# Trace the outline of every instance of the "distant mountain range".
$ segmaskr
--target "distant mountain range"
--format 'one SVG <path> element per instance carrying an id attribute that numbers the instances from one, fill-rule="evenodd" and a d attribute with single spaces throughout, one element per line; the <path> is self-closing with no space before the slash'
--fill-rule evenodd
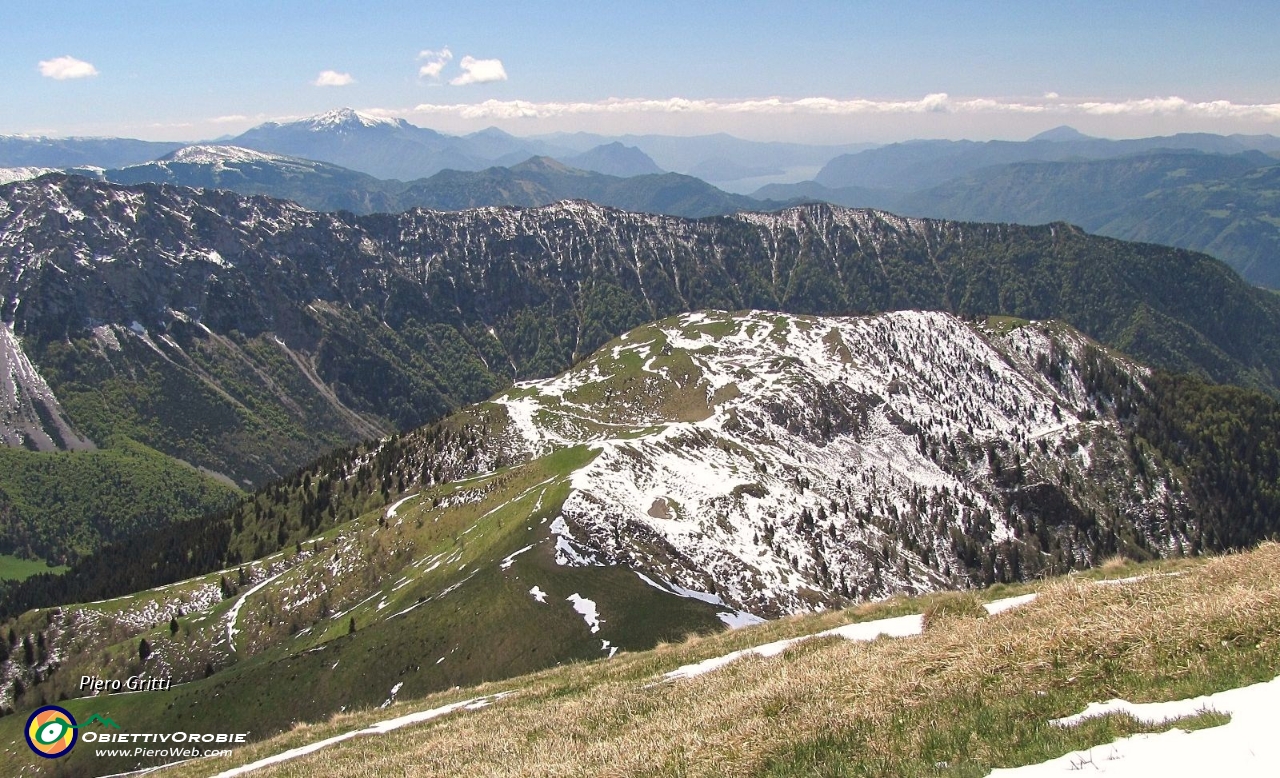
<path id="1" fill-rule="evenodd" d="M 317 210 L 349 210 L 357 214 L 510 205 L 540 206 L 564 199 L 583 199 L 630 210 L 693 217 L 770 209 L 811 200 L 941 218 L 1024 223 L 1071 222 L 1102 234 L 1205 251 L 1223 259 L 1252 283 L 1280 289 L 1280 193 L 1275 189 L 1280 139 L 1272 136 L 1190 134 L 1123 140 L 1093 138 L 1063 126 L 1023 141 L 914 141 L 873 148 L 754 142 L 722 135 L 680 138 L 647 134 L 618 138 L 580 133 L 521 139 L 494 128 L 462 136 L 446 135 L 405 122 L 342 109 L 297 121 L 263 124 L 223 143 L 179 149 L 129 140 L 0 138 L 1 181 L 21 179 L 57 167 L 121 183 L 162 182 L 286 198 Z M 744 185 L 806 172 L 812 180 L 752 188 Z M 102 163 L 145 154 L 156 157 L 123 165 Z M 730 181 L 733 193 L 706 181 Z"/>
<path id="2" fill-rule="evenodd" d="M 380 118 L 348 109 L 341 109 L 294 122 L 267 122 L 228 140 L 228 145 L 326 162 L 386 179 L 410 180 L 431 175 L 443 169 L 478 170 L 503 161 L 512 162 L 555 149 L 539 142 L 528 142 L 492 128 L 469 136 L 450 136 L 397 119 Z"/>
<path id="3" fill-rule="evenodd" d="M 198 188 L 224 189 L 247 195 L 264 195 L 290 200 L 316 210 L 347 210 L 358 213 L 402 211 L 398 195 L 406 186 L 399 181 L 386 181 L 332 164 L 226 145 L 197 145 L 181 148 L 154 161 L 101 172 L 98 177 L 119 184 L 159 183 Z"/>
<path id="4" fill-rule="evenodd" d="M 416 181 L 384 180 L 326 163 L 223 145 L 186 146 L 156 161 L 100 173 L 102 179 L 121 184 L 162 183 L 192 187 L 225 189 L 248 195 L 264 195 L 291 200 L 311 209 L 325 211 L 348 210 L 358 214 L 400 212 L 413 208 L 454 211 L 474 207 L 547 205 L 561 200 L 580 199 L 632 211 L 692 217 L 726 214 L 746 210 L 772 210 L 787 204 L 727 193 L 697 178 L 673 173 L 633 173 L 626 178 L 573 168 L 547 157 L 534 157 L 509 167 L 493 167 L 478 171 L 446 170 Z M 638 151 L 616 144 L 577 157 L 586 163 L 626 170 L 657 169 L 650 160 Z"/>
<path id="5" fill-rule="evenodd" d="M 1057 128 L 1025 142 L 920 141 L 884 147 L 832 160 L 813 181 L 762 187 L 753 196 L 772 199 L 807 198 L 856 207 L 877 207 L 912 215 L 966 220 L 1029 223 L 1068 221 L 1101 234 L 1204 251 L 1220 257 L 1253 283 L 1280 289 L 1280 158 L 1280 138 L 1269 136 L 1221 136 L 1194 134 L 1120 141 L 1089 138 L 1069 128 Z"/>
<path id="6" fill-rule="evenodd" d="M 1113 159 L 1060 162 L 1019 163 L 984 170 L 896 200 L 895 209 L 904 213 L 978 221 L 1004 221 L 1036 223 L 1065 220 L 1099 234 L 1190 248 L 1220 257 L 1253 283 L 1280 289 L 1280 160 L 1253 151 L 1229 156 L 1187 152 L 1158 152 Z"/>
<path id="7" fill-rule="evenodd" d="M 345 108 L 294 121 L 263 123 L 239 135 L 195 145 L 231 145 L 269 153 L 326 162 L 384 179 L 413 180 L 447 169 L 474 171 L 496 166 L 511 166 L 534 156 L 548 156 L 576 168 L 617 176 L 680 172 L 720 181 L 777 176 L 798 169 L 808 172 L 790 179 L 806 178 L 837 154 L 868 148 L 869 144 L 819 145 L 748 141 L 724 134 L 688 137 L 652 135 L 616 137 L 581 133 L 521 138 L 493 127 L 463 136 L 447 135 L 397 119 L 389 119 Z M 75 167 L 116 168 L 152 161 L 187 144 L 147 142 L 115 138 L 51 138 L 27 136 L 0 136 L 0 168 L 35 167 L 66 169 Z"/>
<path id="8" fill-rule="evenodd" d="M 1202 133 L 1188 133 L 1169 136 L 1122 140 L 1091 138 L 1068 128 L 1059 128 L 1024 141 L 920 140 L 894 144 L 836 157 L 825 164 L 813 180 L 829 188 L 859 187 L 907 192 L 928 188 L 981 169 L 1018 162 L 1113 158 L 1160 150 L 1188 150 L 1214 154 L 1235 154 L 1251 150 L 1280 151 L 1280 139 L 1273 136 L 1225 136 Z"/>
<path id="9" fill-rule="evenodd" d="M 628 135 L 614 137 L 582 132 L 540 136 L 541 140 L 581 151 L 612 142 L 618 142 L 639 148 L 664 169 L 696 176 L 721 185 L 755 181 L 757 187 L 779 180 L 794 181 L 810 177 L 837 155 L 859 152 L 880 145 L 872 143 L 824 145 L 746 140 L 722 133 L 698 136 Z M 733 191 L 745 191 L 735 186 Z"/>
<path id="10" fill-rule="evenodd" d="M 82 166 L 119 167 L 149 161 L 182 147 L 187 144 L 172 142 L 152 142 L 120 138 L 56 138 L 16 135 L 0 135 L 0 167 L 9 168 L 25 167 L 66 168 Z"/>
<path id="11" fill-rule="evenodd" d="M 617 141 L 597 146 L 581 154 L 561 159 L 563 163 L 573 168 L 622 177 L 657 174 L 665 172 L 646 154 L 635 146 L 627 146 Z"/>

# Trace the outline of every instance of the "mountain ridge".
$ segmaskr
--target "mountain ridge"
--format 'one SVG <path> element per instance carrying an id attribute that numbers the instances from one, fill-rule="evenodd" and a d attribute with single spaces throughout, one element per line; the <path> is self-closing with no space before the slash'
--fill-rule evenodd
<path id="1" fill-rule="evenodd" d="M 730 213 L 740 210 L 776 208 L 785 204 L 726 193 L 698 179 L 658 170 L 646 156 L 639 161 L 625 151 L 621 160 L 606 152 L 604 157 L 569 158 L 597 167 L 621 169 L 617 176 L 573 167 L 564 161 L 545 156 L 532 156 L 508 166 L 495 166 L 476 171 L 447 169 L 425 178 L 405 182 L 381 179 L 327 163 L 224 145 L 196 145 L 177 150 L 156 161 L 103 172 L 101 178 L 119 184 L 161 183 L 226 189 L 247 195 L 265 195 L 294 201 L 308 208 L 322 211 L 349 210 L 357 214 L 396 213 L 415 208 L 448 210 L 507 205 L 530 206 L 546 205 L 565 199 L 589 199 L 612 207 L 693 217 Z"/>
<path id="2" fill-rule="evenodd" d="M 1226 262 L 1252 283 L 1274 288 L 1280 285 L 1280 264 L 1275 259 L 1280 240 L 1275 227 L 1278 160 L 1256 149 L 1224 154 L 1165 149 L 1099 159 L 1027 160 L 979 168 L 927 188 L 907 192 L 854 186 L 830 187 L 814 181 L 762 187 L 753 196 L 780 199 L 800 196 L 852 207 L 877 207 L 908 214 L 937 218 L 1034 224 L 1065 220 L 1097 233 L 1128 240 L 1142 240 L 1210 253 Z"/>
<path id="3" fill-rule="evenodd" d="M 818 205 L 697 220 L 629 213 L 578 201 L 531 209 L 494 208 L 446 213 L 418 210 L 396 215 L 317 213 L 283 201 L 158 185 L 124 186 L 53 176 L 0 188 L 0 317 L 13 325 L 17 347 L 52 393 L 72 429 L 94 443 L 120 435 L 249 487 L 270 483 L 333 448 L 418 426 L 500 391 L 511 382 L 555 374 L 631 327 L 690 309 L 782 309 L 797 313 L 850 313 L 913 308 L 1066 320 L 1102 342 L 1160 366 L 1276 391 L 1279 358 L 1280 297 L 1248 288 L 1223 265 L 1202 255 L 1093 237 L 1062 224 L 1036 228 L 935 221 Z M 39 395 L 34 377 L 22 389 Z"/>
<path id="4" fill-rule="evenodd" d="M 304 263 L 308 272 L 280 290 L 301 305 L 347 298 L 341 278 L 374 270 L 383 281 L 427 269 L 424 292 L 451 300 L 450 283 L 477 284 L 482 267 L 496 270 L 506 263 L 472 255 L 454 235 L 458 229 L 506 243 L 537 260 L 525 272 L 544 273 L 564 260 L 555 258 L 575 239 L 614 258 L 603 267 L 576 259 L 583 271 L 604 273 L 637 306 L 632 324 L 663 316 L 701 296 L 726 308 L 773 307 L 789 298 L 816 297 L 805 306 L 869 310 L 902 306 L 1052 318 L 1055 308 L 1027 297 L 1003 306 L 988 285 L 954 289 L 970 272 L 955 262 L 973 245 L 1032 239 L 1053 253 L 1070 247 L 1133 251 L 1135 247 L 1056 226 L 1028 228 L 901 218 L 884 213 L 805 206 L 774 214 L 741 214 L 698 221 L 634 214 L 574 202 L 533 209 L 489 209 L 448 213 L 413 211 L 395 216 L 356 217 L 309 212 L 287 203 L 260 198 L 150 186 L 123 187 L 55 177 L 1 189 L 7 238 L 0 247 L 11 274 L 3 279 L 4 314 L 24 337 L 40 339 L 87 331 L 90 320 L 119 324 L 126 339 L 142 338 L 131 326 L 227 331 L 235 329 L 250 339 L 273 329 L 281 338 L 303 338 L 305 330 L 287 320 L 267 320 L 265 290 L 250 290 L 248 299 L 205 297 L 204 285 L 245 284 L 243 273 L 279 274 L 281 262 Z M 126 257 L 127 277 L 156 273 L 170 278 L 175 264 L 203 268 L 199 287 L 169 287 L 168 298 L 130 301 L 123 286 L 115 300 L 86 298 L 68 308 L 51 297 L 27 294 L 35 282 L 66 284 L 49 265 L 75 271 L 78 285 L 109 268 L 100 258 Z M 1199 294 L 1227 295 L 1238 309 L 1276 317 L 1275 300 L 1231 281 L 1222 265 L 1184 252 L 1143 248 L 1181 266 L 1173 278 L 1192 271 Z M 1242 343 L 1229 337 L 1237 319 L 1223 312 L 1201 348 L 1220 353 L 1200 369 L 1220 372 L 1233 351 L 1245 360 L 1237 370 L 1246 384 L 1251 370 L 1258 385 L 1275 385 L 1266 362 L 1255 362 L 1270 342 Z M 747 240 L 751 247 L 750 263 L 742 268 L 694 257 L 688 242 Z M 721 291 L 681 286 L 670 269 L 671 262 L 686 263 L 724 281 Z M 798 233 L 815 237 L 820 259 L 801 263 L 789 255 L 784 279 L 778 253 Z M 150 200 L 152 247 L 130 241 L 131 215 Z M 606 339 L 574 325 L 561 359 L 588 351 Z M 70 231 L 60 247 L 25 248 L 25 239 L 55 225 Z M 1150 315 L 1186 322 L 1195 301 L 1189 292 L 1181 311 L 1149 296 Z M 1151 269 L 1131 264 L 1114 280 L 1139 300 L 1147 294 L 1132 278 Z M 348 270 L 317 261 L 315 239 L 334 243 L 326 252 Z M 689 233 L 668 247 L 643 248 L 643 243 L 669 233 Z M 475 314 L 486 327 L 499 323 L 485 318 L 502 307 L 476 300 Z M 449 258 L 451 282 L 418 251 Z M 395 321 L 422 305 L 390 296 L 383 305 L 410 305 L 405 312 L 385 311 Z M 1104 340 L 1124 336 L 1128 321 L 1097 330 Z M 876 302 L 876 285 L 912 284 Z M 889 259 L 902 264 L 901 278 L 885 277 L 880 267 Z M 206 226 L 176 217 L 183 212 L 207 214 L 213 220 Z M 1065 290 L 1084 304 L 1096 293 L 1073 285 Z M 868 261 L 871 265 L 849 278 L 841 264 Z M 1193 358 L 1171 362 L 1169 354 L 1155 356 L 1157 365 L 1194 365 Z M 618 242 L 620 232 L 642 237 L 639 249 Z M 765 272 L 758 280 L 742 275 L 753 264 Z M 831 278 L 836 287 L 823 292 L 816 279 Z M 930 280 L 921 287 L 911 276 L 923 271 Z M 907 245 L 925 255 L 894 255 Z M 306 236 L 309 243 L 291 244 L 290 234 Z M 533 244 L 520 243 L 522 233 L 536 237 Z M 467 321 L 446 313 L 445 321 Z"/>

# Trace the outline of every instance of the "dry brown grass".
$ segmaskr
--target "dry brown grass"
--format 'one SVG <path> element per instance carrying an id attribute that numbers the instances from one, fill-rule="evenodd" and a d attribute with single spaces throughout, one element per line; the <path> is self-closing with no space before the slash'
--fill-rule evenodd
<path id="1" fill-rule="evenodd" d="M 1100 566 L 1100 569 L 1108 573 L 1115 572 L 1128 566 L 1130 562 L 1127 558 L 1121 555 L 1112 555 L 1104 560 Z"/>
<path id="2" fill-rule="evenodd" d="M 958 619 L 977 619 L 986 617 L 987 613 L 978 597 L 973 592 L 957 592 L 940 595 L 922 611 L 924 632 L 948 627 L 951 621 Z"/>
<path id="3" fill-rule="evenodd" d="M 985 707 L 1011 718 L 1008 726 L 1074 712 L 1087 701 L 1125 694 L 1133 698 L 1203 691 L 1203 686 L 1280 670 L 1280 546 L 1269 544 L 1251 553 L 1212 560 L 1184 575 L 1155 577 L 1131 585 L 1103 587 L 1069 579 L 1048 584 L 1033 604 L 985 619 L 951 618 L 919 637 L 859 644 L 836 639 L 805 642 L 778 658 L 748 658 L 696 679 L 647 687 L 644 682 L 702 652 L 687 646 L 669 646 L 608 662 L 562 668 L 500 687 L 521 687 L 519 694 L 481 711 L 465 713 L 387 735 L 357 739 L 254 774 L 264 776 L 607 776 L 634 775 L 745 776 L 766 773 L 801 744 L 844 738 L 858 741 L 856 757 L 869 775 L 911 774 L 911 760 L 937 749 L 937 732 Z M 966 760 L 991 765 L 1011 759 L 1000 743 L 976 738 L 963 747 Z M 236 761 L 280 751 L 283 743 L 247 748 Z M 358 716 L 320 728 L 330 733 L 352 728 Z M 193 767 L 174 774 L 202 774 Z"/>

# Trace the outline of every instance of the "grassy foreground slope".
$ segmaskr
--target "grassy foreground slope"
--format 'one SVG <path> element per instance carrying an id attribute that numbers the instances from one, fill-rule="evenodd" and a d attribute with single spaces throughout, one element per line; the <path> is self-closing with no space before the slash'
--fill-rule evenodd
<path id="1" fill-rule="evenodd" d="M 1073 728 L 1052 727 L 1047 721 L 1082 710 L 1087 703 L 1118 696 L 1137 701 L 1180 699 L 1272 679 L 1280 670 L 1280 546 L 1269 543 L 1250 553 L 1177 565 L 1177 569 L 1119 585 L 1099 586 L 1080 576 L 1041 584 L 1036 602 L 995 616 L 940 618 L 919 637 L 853 643 L 835 638 L 809 640 L 774 658 L 745 658 L 707 675 L 674 683 L 653 683 L 678 666 L 791 635 L 808 634 L 841 622 L 874 618 L 936 606 L 938 599 L 894 600 L 858 609 L 780 621 L 603 661 L 562 667 L 508 682 L 455 691 L 383 710 L 353 713 L 236 751 L 231 758 L 194 762 L 166 772 L 173 776 L 204 776 L 412 711 L 503 691 L 515 692 L 486 708 L 459 712 L 387 734 L 358 737 L 252 774 L 266 778 L 285 776 L 488 775 L 983 776 L 996 767 L 1035 763 L 1136 732 L 1154 730 L 1122 715 L 1096 719 Z M 1184 729 L 1222 725 L 1227 717 L 1212 713 L 1178 721 Z M 1110 570 L 1112 577 L 1160 571 Z M 1010 590 L 984 592 L 984 599 Z"/>
<path id="2" fill-rule="evenodd" d="M 34 707 L 57 702 L 82 720 L 97 712 L 132 732 L 247 731 L 252 741 L 290 730 L 301 722 L 325 721 L 335 711 L 377 707 L 383 703 L 530 673 L 564 662 L 586 661 L 619 650 L 642 650 L 689 633 L 724 629 L 716 614 L 724 608 L 658 590 L 623 567 L 569 567 L 556 563 L 557 538 L 548 527 L 567 495 L 569 475 L 594 455 L 583 447 L 573 447 L 512 468 L 422 490 L 283 551 L 239 567 L 110 600 L 28 612 L 11 622 L 17 636 L 35 636 L 32 662 L 9 663 L 5 685 L 21 679 L 26 689 L 12 700 L 17 712 L 0 718 L 0 776 L 47 768 L 59 775 L 99 775 L 155 764 L 158 759 L 98 759 L 91 748 L 78 748 L 55 764 L 43 765 L 24 745 L 21 729 Z M 77 682 L 85 674 L 120 680 L 139 674 L 174 679 L 173 689 L 83 698 Z M 600 612 L 596 630 L 574 606 L 575 597 L 587 598 Z M 24 637 L 17 638 L 13 652 L 21 657 Z M 150 648 L 144 659 L 138 651 L 143 639 Z"/>

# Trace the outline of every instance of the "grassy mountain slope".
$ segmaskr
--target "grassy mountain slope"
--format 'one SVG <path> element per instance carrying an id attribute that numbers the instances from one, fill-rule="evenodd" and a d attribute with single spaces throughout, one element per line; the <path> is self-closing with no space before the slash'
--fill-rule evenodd
<path id="1" fill-rule="evenodd" d="M 216 522 L 195 521 L 178 530 L 188 545 L 138 544 L 104 567 L 115 586 L 178 556 L 201 561 L 209 573 L 108 600 L 29 611 L 8 623 L 14 630 L 0 690 L 19 713 L 44 701 L 76 696 L 81 674 L 125 679 L 143 670 L 184 682 L 170 691 L 110 698 L 112 716 L 159 728 L 177 711 L 192 727 L 234 719 L 261 738 L 350 706 L 365 706 L 602 656 L 752 621 L 744 610 L 767 616 L 849 604 L 889 594 L 1012 580 L 1088 566 L 1115 552 L 1145 558 L 1249 544 L 1274 533 L 1279 480 L 1267 433 L 1240 438 L 1241 430 L 1280 426 L 1276 402 L 1239 389 L 1183 389 L 1178 403 L 1163 404 L 1158 377 L 1100 350 L 1066 328 L 1001 320 L 978 325 L 937 314 L 903 313 L 849 320 L 757 314 L 691 314 L 638 329 L 556 379 L 521 385 L 428 428 L 349 451 L 255 495 Z M 221 570 L 194 538 L 221 533 L 221 553 L 247 560 Z M 1221 391 L 1238 393 L 1233 406 L 1214 405 Z"/>
<path id="2" fill-rule="evenodd" d="M 1071 728 L 1049 727 L 1048 720 L 1081 711 L 1086 704 L 1115 696 L 1143 700 L 1179 699 L 1270 680 L 1279 673 L 1276 547 L 1270 544 L 1256 551 L 1197 564 L 1113 567 L 1101 575 L 1040 582 L 1035 602 L 979 619 L 952 595 L 913 598 L 792 618 L 497 682 L 455 689 L 378 709 L 353 710 L 237 750 L 230 758 L 196 761 L 171 769 L 179 776 L 204 776 L 407 714 L 487 695 L 508 694 L 485 708 L 466 709 L 400 730 L 354 738 L 261 771 L 261 775 L 379 775 L 406 769 L 421 775 L 488 774 L 554 775 L 599 773 L 697 775 L 811 775 L 821 770 L 880 776 L 984 776 L 994 767 L 1035 763 L 1136 732 L 1162 730 L 1116 715 Z M 742 659 L 698 678 L 664 682 L 664 673 L 730 652 L 849 624 L 915 613 L 932 619 L 921 636 L 865 642 L 812 638 L 773 656 Z M 128 730 L 143 731 L 151 722 L 133 723 L 163 700 L 145 693 L 66 702 L 77 717 L 104 711 Z M 0 720 L 0 735 L 12 751 L 0 756 L 16 768 L 36 758 L 22 752 L 15 716 Z M 95 760 L 79 747 L 62 767 L 71 773 L 120 769 L 124 764 Z M 176 700 L 168 715 L 203 717 L 199 707 L 222 704 L 219 696 Z M 1210 713 L 1177 722 L 1185 729 L 1222 726 L 1229 717 Z M 1027 588 L 1000 587 L 977 595 L 979 601 L 1026 592 Z M 241 720 L 251 706 L 220 712 L 222 727 Z M 1113 586 L 1095 584 L 1105 578 L 1126 580 Z"/>
<path id="3" fill-rule="evenodd" d="M 1149 700 L 1181 699 L 1270 680 L 1280 672 L 1275 545 L 1254 552 L 1123 585 L 1101 586 L 1080 580 L 1053 581 L 1041 587 L 1036 602 L 989 618 L 954 617 L 916 637 L 859 643 L 834 638 L 806 641 L 779 656 L 742 660 L 701 678 L 653 685 L 665 671 L 746 646 L 819 631 L 834 624 L 929 610 L 937 601 L 906 601 L 772 624 L 501 683 L 461 690 L 388 709 L 350 714 L 239 751 L 231 757 L 177 767 L 175 776 L 204 775 L 395 716 L 481 695 L 511 694 L 484 709 L 466 710 L 390 733 L 356 738 L 259 772 L 264 776 L 337 775 L 370 776 L 400 769 L 418 775 L 543 775 L 589 774 L 746 776 L 750 775 L 985 776 L 994 768 L 1036 763 L 1079 749 L 1102 755 L 1113 738 L 1165 728 L 1114 715 L 1064 729 L 1046 723 L 1112 697 Z M 1211 713 L 1177 722 L 1184 729 L 1222 726 L 1229 717 Z M 1112 575 L 1156 572 L 1120 569 Z"/>
<path id="4" fill-rule="evenodd" d="M 624 568 L 572 568 L 556 564 L 546 525 L 567 494 L 567 476 L 592 455 L 574 448 L 478 479 L 426 489 L 399 502 L 395 512 L 379 508 L 287 551 L 239 568 L 106 602 L 26 615 L 13 626 L 24 635 L 39 633 L 41 647 L 33 662 L 45 680 L 28 688 L 18 705 L 73 695 L 82 672 L 124 678 L 142 671 L 191 681 L 168 691 L 113 698 L 108 715 L 137 727 L 163 728 L 171 723 L 173 709 L 192 727 L 215 727 L 233 719 L 257 736 L 288 730 L 297 721 L 318 719 L 341 707 L 372 706 L 397 696 L 406 697 L 610 654 L 613 648 L 636 650 L 681 637 L 689 631 L 722 629 L 715 606 L 658 591 Z M 602 619 L 594 632 L 568 598 L 579 594 L 592 600 Z M 138 641 L 146 639 L 152 650 L 145 662 L 139 660 Z M 4 666 L 9 687 L 15 666 Z M 535 584 L 543 599 L 530 595 Z"/>

